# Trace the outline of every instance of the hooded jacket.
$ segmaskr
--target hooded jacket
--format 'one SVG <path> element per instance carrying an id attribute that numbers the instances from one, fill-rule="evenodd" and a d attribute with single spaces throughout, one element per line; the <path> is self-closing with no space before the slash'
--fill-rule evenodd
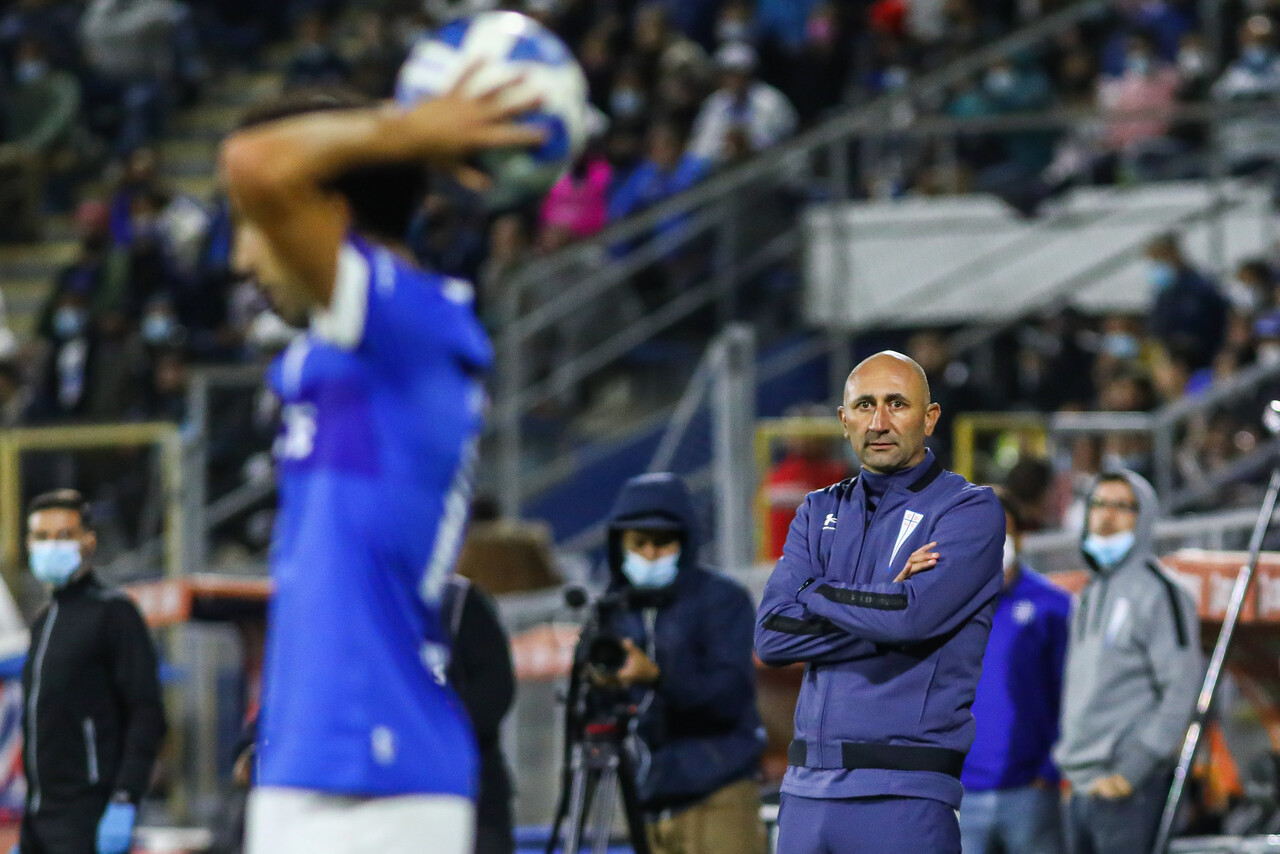
<path id="1" fill-rule="evenodd" d="M 994 493 L 944 469 L 930 450 L 919 466 L 889 475 L 867 473 L 808 495 L 798 510 L 781 557 L 766 586 L 756 628 L 756 652 L 766 664 L 806 663 L 783 792 L 809 798 L 900 796 L 931 798 L 958 808 L 963 792 L 959 774 L 975 733 L 972 706 L 1002 575 L 1005 514 Z M 915 549 L 936 540 L 940 557 L 935 568 L 901 582 L 893 581 Z M 879 496 L 874 510 L 869 509 L 868 495 Z"/>
<path id="2" fill-rule="evenodd" d="M 633 477 L 623 486 L 611 514 L 608 529 L 608 561 L 611 574 L 610 593 L 617 594 L 631 587 L 622 573 L 622 530 L 662 528 L 680 531 L 681 549 L 675 581 L 660 591 L 637 591 L 627 606 L 612 613 L 605 627 L 616 635 L 630 638 L 657 663 L 660 674 L 654 686 L 635 686 L 633 699 L 642 710 L 636 720 L 637 780 L 642 806 L 650 812 L 689 806 L 727 784 L 755 775 L 764 746 L 764 731 L 757 711 L 752 650 L 753 610 L 748 592 L 734 581 L 697 565 L 697 527 L 692 502 L 684 483 L 675 475 L 663 473 Z"/>
<path id="3" fill-rule="evenodd" d="M 1100 567 L 1087 552 L 1082 554 L 1093 575 L 1073 605 L 1064 682 L 1061 737 L 1053 755 L 1060 769 L 1077 790 L 1086 790 L 1096 780 L 1119 772 L 1135 789 L 1160 769 L 1171 767 L 1181 746 L 1203 675 L 1198 614 L 1192 596 L 1163 568 L 1154 555 L 1152 532 L 1158 503 L 1151 485 L 1136 473 L 1125 470 L 1118 472 L 1131 486 L 1139 507 L 1134 544 L 1127 555 L 1113 567 Z"/>

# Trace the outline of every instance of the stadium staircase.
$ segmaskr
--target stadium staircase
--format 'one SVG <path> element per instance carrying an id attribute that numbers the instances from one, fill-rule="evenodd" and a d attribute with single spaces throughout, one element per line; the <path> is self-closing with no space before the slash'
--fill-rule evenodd
<path id="1" fill-rule="evenodd" d="M 208 200 L 216 188 L 216 157 L 219 141 L 234 124 L 245 106 L 280 89 L 283 76 L 278 72 L 230 72 L 205 88 L 199 104 L 171 115 L 167 132 L 155 144 L 160 160 L 160 173 L 166 185 L 201 202 Z M 74 258 L 78 247 L 70 215 L 46 218 L 45 239 L 35 243 L 0 246 L 0 281 L 3 285 L 3 304 L 8 324 L 22 342 L 34 336 L 39 311 L 49 296 L 58 270 Z M 112 188 L 102 181 L 81 187 L 76 194 L 79 198 L 108 197 Z"/>

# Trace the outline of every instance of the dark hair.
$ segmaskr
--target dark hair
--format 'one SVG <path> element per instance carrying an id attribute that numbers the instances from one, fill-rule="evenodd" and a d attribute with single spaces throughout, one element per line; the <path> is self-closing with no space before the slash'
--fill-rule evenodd
<path id="1" fill-rule="evenodd" d="M 1020 459 L 1009 471 L 1005 478 L 1004 487 L 1015 500 L 1021 503 L 1032 503 L 1041 500 L 1051 487 L 1053 479 L 1053 469 L 1051 464 L 1043 458 L 1027 456 Z"/>
<path id="2" fill-rule="evenodd" d="M 328 188 L 344 197 L 350 206 L 355 230 L 386 241 L 400 242 L 406 239 L 410 224 L 428 187 L 427 173 L 424 167 L 406 163 L 390 163 L 354 168 L 328 182 Z M 257 104 L 246 112 L 236 127 L 241 130 L 288 118 L 319 112 L 361 109 L 376 106 L 377 102 L 358 93 L 342 88 L 299 89 Z"/>
<path id="3" fill-rule="evenodd" d="M 73 511 L 79 514 L 81 527 L 89 531 L 93 531 L 93 526 L 90 506 L 81 493 L 77 490 L 68 488 L 55 490 L 43 493 L 33 498 L 28 507 L 27 516 L 44 510 L 61 509 Z"/>
<path id="4" fill-rule="evenodd" d="M 1024 531 L 1026 527 L 1026 517 L 1021 504 L 1016 500 L 1007 488 L 994 484 L 991 488 L 1000 502 L 1007 516 L 1013 520 L 1015 531 L 1020 532 Z"/>
<path id="5" fill-rule="evenodd" d="M 1140 500 L 1137 491 L 1127 477 L 1122 473 L 1115 471 L 1108 471 L 1100 474 L 1090 491 L 1090 497 L 1096 491 L 1099 486 L 1108 483 L 1121 483 L 1125 485 L 1133 496 L 1135 506 L 1140 506 Z"/>

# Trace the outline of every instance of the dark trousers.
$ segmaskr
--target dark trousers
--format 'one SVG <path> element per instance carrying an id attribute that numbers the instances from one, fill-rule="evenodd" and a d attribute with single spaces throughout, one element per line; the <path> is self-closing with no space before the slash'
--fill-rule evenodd
<path id="1" fill-rule="evenodd" d="M 19 843 L 21 854 L 95 854 L 97 826 L 107 805 L 106 798 L 94 796 L 63 803 L 44 803 L 37 814 L 26 813 L 22 821 Z"/>
<path id="2" fill-rule="evenodd" d="M 1141 785 L 1127 798 L 1108 800 L 1073 793 L 1065 808 L 1065 829 L 1068 854 L 1145 854 L 1151 850 L 1172 778 L 1166 773 L 1157 773 Z"/>
<path id="3" fill-rule="evenodd" d="M 844 799 L 812 799 L 783 794 L 780 807 L 777 854 L 937 854 L 961 854 L 960 831 L 955 811 L 945 803 L 929 799 L 891 796 Z"/>

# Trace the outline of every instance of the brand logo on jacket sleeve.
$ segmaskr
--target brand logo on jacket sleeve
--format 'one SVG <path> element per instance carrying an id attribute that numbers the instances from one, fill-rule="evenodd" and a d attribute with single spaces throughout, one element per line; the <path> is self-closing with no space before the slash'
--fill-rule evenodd
<path id="1" fill-rule="evenodd" d="M 837 518 L 835 514 L 827 513 L 822 530 L 836 530 Z"/>

